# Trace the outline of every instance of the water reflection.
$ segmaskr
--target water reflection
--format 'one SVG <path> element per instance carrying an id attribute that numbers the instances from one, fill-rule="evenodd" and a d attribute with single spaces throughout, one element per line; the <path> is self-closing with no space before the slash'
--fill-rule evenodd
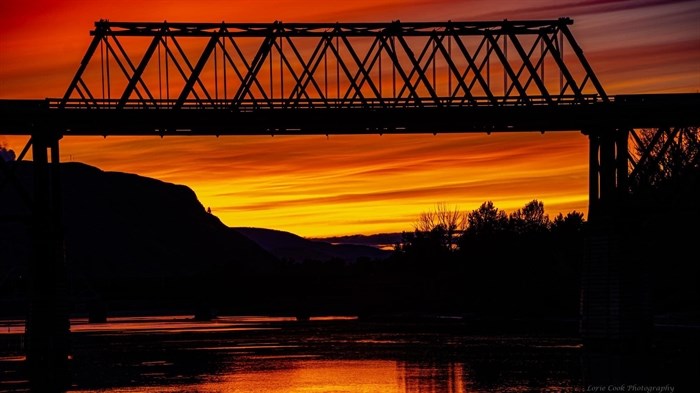
<path id="1" fill-rule="evenodd" d="M 386 360 L 329 360 L 295 360 L 287 363 L 285 368 L 263 371 L 247 371 L 228 376 L 222 381 L 212 381 L 196 388 L 206 392 L 266 392 L 275 393 L 300 392 L 375 393 L 460 393 L 477 391 L 469 388 L 470 384 L 463 363 L 427 364 L 422 363 Z"/>
<path id="2" fill-rule="evenodd" d="M 294 318 L 258 317 L 227 317 L 208 322 L 197 322 L 186 316 L 115 318 L 104 324 L 88 324 L 86 320 L 73 320 L 73 392 L 183 392 L 348 393 L 446 393 L 483 392 L 572 391 L 581 386 L 579 348 L 575 339 L 483 336 L 469 335 L 449 324 L 440 326 L 440 333 L 420 325 L 362 323 L 353 319 L 328 317 L 299 324 Z M 14 368 L 20 362 L 7 358 L 0 362 Z"/>
<path id="3" fill-rule="evenodd" d="M 398 393 L 407 391 L 400 386 L 397 370 L 397 363 L 393 361 L 381 360 L 341 361 L 315 360 L 296 360 L 286 361 L 282 360 L 282 367 L 260 371 L 248 371 L 240 372 L 224 377 L 222 381 L 213 381 L 206 383 L 203 387 L 203 391 L 250 392 L 262 391 L 271 393 L 304 392 Z"/>
<path id="4" fill-rule="evenodd" d="M 327 392 L 342 393 L 455 393 L 478 392 L 568 392 L 579 391 L 574 387 L 557 384 L 545 386 L 529 383 L 523 379 L 520 384 L 508 385 L 503 382 L 485 387 L 471 380 L 465 364 L 460 362 L 427 365 L 419 363 L 390 360 L 345 360 L 278 358 L 273 359 L 244 360 L 234 365 L 230 370 L 219 375 L 210 376 L 197 383 L 188 383 L 152 386 L 146 385 L 123 388 L 113 388 L 106 390 L 74 390 L 78 392 L 119 392 L 123 393 L 152 392 L 177 393 L 192 392 L 210 393 L 221 392 L 311 393 Z M 158 380 L 164 374 L 157 372 L 147 372 L 142 375 Z"/>
<path id="5" fill-rule="evenodd" d="M 186 316 L 115 318 L 104 324 L 88 324 L 86 320 L 72 320 L 73 376 L 73 392 L 154 392 L 177 393 L 191 392 L 340 393 L 393 393 L 572 392 L 585 391 L 587 386 L 658 385 L 669 384 L 681 392 L 683 387 L 695 385 L 700 362 L 695 352 L 659 351 L 642 356 L 584 351 L 576 338 L 531 336 L 481 336 L 468 333 L 462 324 L 442 323 L 431 326 L 407 323 L 391 324 L 361 322 L 353 319 L 328 317 L 301 323 L 286 317 L 226 317 L 207 322 L 197 322 Z M 27 391 L 19 321 L 5 321 L 0 337 L 0 392 Z"/>
<path id="6" fill-rule="evenodd" d="M 427 366 L 422 364 L 410 363 L 402 363 L 399 368 L 402 382 L 399 392 L 443 393 L 463 393 L 469 391 L 467 386 L 468 382 L 468 378 L 465 374 L 464 364 L 460 363 L 451 363 L 443 365 L 438 364 Z"/>
<path id="7" fill-rule="evenodd" d="M 139 392 L 200 392 L 204 393 L 223 392 L 309 393 L 328 392 L 343 393 L 462 393 L 474 390 L 468 390 L 463 365 L 456 363 L 446 365 L 425 367 L 418 364 L 387 360 L 344 360 L 294 359 L 286 358 L 264 365 L 254 361 L 250 364 L 236 364 L 233 369 L 220 375 L 210 377 L 200 383 L 172 386 L 144 386 L 109 389 L 110 392 L 134 393 Z M 96 392 L 105 390 L 74 390 L 81 392 Z M 156 378 L 159 373 L 147 373 Z"/>
<path id="8" fill-rule="evenodd" d="M 124 332 L 150 332 L 154 333 L 161 332 L 179 333 L 189 331 L 219 331 L 264 329 L 273 324 L 288 322 L 296 322 L 296 317 L 276 316 L 224 316 L 208 321 L 197 321 L 189 315 L 173 315 L 169 316 L 143 316 L 113 317 L 104 323 L 90 323 L 88 318 L 71 318 L 70 323 L 71 333 L 90 333 L 102 331 L 115 333 Z M 4 320 L 0 322 L 0 335 L 7 334 L 23 334 L 25 327 L 25 320 Z M 348 316 L 319 316 L 310 318 L 309 322 L 332 321 L 355 321 L 358 317 Z"/>

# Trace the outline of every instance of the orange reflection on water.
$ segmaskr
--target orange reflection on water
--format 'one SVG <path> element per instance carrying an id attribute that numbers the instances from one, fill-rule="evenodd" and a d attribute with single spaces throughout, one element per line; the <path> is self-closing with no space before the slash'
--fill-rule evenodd
<path id="1" fill-rule="evenodd" d="M 214 376 L 209 380 L 198 384 L 159 386 L 146 386 L 109 389 L 113 393 L 157 392 L 164 393 L 197 392 L 203 393 L 250 392 L 281 393 L 457 393 L 464 393 L 471 390 L 465 376 L 463 365 L 459 363 L 432 367 L 424 364 L 402 362 L 390 360 L 345 360 L 311 359 L 305 356 L 284 356 L 267 359 L 261 367 L 260 363 L 250 368 L 240 364 L 228 373 L 220 376 Z M 94 391 L 88 390 L 75 390 L 86 393 Z"/>
<path id="2" fill-rule="evenodd" d="M 106 323 L 90 323 L 87 318 L 71 318 L 70 325 L 70 331 L 86 333 L 103 331 L 116 333 L 130 331 L 169 333 L 176 333 L 192 331 L 213 331 L 262 330 L 276 330 L 276 327 L 269 327 L 270 324 L 284 322 L 296 322 L 296 317 L 276 316 L 226 316 L 217 318 L 210 321 L 196 321 L 189 315 L 174 315 L 176 316 L 112 317 Z M 25 329 L 25 320 L 0 320 L 0 334 L 23 334 Z M 357 320 L 357 316 L 317 316 L 310 318 L 310 321 L 348 321 Z"/>
<path id="3" fill-rule="evenodd" d="M 209 391 L 225 391 L 236 392 L 240 391 L 278 393 L 342 392 L 365 393 L 395 393 L 404 392 L 395 361 L 369 360 L 356 361 L 294 360 L 281 369 L 266 370 L 263 375 L 258 371 L 237 373 L 226 377 L 225 381 L 213 382 L 203 389 Z"/>
<path id="4" fill-rule="evenodd" d="M 237 371 L 217 381 L 212 381 L 196 387 L 196 391 L 211 392 L 255 392 L 278 393 L 312 393 L 323 392 L 346 393 L 462 393 L 466 391 L 461 364 L 450 365 L 449 367 L 417 367 L 413 364 L 387 360 L 359 360 L 277 359 L 277 365 L 265 370 L 245 371 Z"/>

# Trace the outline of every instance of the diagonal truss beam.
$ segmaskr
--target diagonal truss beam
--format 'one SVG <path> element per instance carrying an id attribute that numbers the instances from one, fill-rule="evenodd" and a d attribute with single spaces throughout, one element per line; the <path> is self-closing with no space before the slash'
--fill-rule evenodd
<path id="1" fill-rule="evenodd" d="M 463 81 L 471 70 L 474 76 L 465 92 L 471 90 L 477 81 L 484 91 L 489 102 L 493 105 L 497 105 L 498 101 L 492 91 L 488 79 L 488 70 L 486 79 L 482 73 L 485 65 L 487 65 L 492 48 L 488 48 L 481 64 L 477 67 L 475 59 L 484 47 L 484 44 L 488 41 L 486 37 L 483 37 L 472 56 L 458 35 L 454 35 L 454 39 L 459 49 L 467 61 L 468 65 L 464 72 L 459 79 Z M 455 97 L 458 90 L 456 87 L 451 97 Z"/>
<path id="2" fill-rule="evenodd" d="M 126 103 L 134 90 L 137 84 L 140 83 L 145 86 L 145 84 L 142 79 L 143 73 L 151 58 L 159 45 L 161 39 L 160 35 L 153 36 L 153 38 L 142 59 L 137 68 L 134 69 L 128 84 L 123 93 L 120 99 L 118 106 L 123 107 Z M 149 91 L 148 93 L 149 97 L 152 97 Z"/>
<path id="3" fill-rule="evenodd" d="M 524 90 L 526 90 L 530 82 L 534 80 L 535 83 L 538 88 L 541 95 L 546 100 L 549 105 L 552 102 L 551 97 L 542 79 L 540 78 L 536 67 L 532 65 L 530 58 L 541 37 L 538 36 L 533 45 L 531 50 L 527 54 L 525 51 L 516 35 L 510 32 L 507 35 L 518 53 L 523 62 L 523 65 L 518 73 L 519 77 L 525 67 L 529 73 L 529 77 L 524 85 Z"/>
<path id="4" fill-rule="evenodd" d="M 175 104 L 175 109 L 180 109 L 192 90 L 196 82 L 200 82 L 200 75 L 218 42 L 220 36 L 212 36 L 209 40 L 196 65 L 191 71 L 186 83 Z M 207 94 L 208 97 L 211 101 L 211 97 Z"/>

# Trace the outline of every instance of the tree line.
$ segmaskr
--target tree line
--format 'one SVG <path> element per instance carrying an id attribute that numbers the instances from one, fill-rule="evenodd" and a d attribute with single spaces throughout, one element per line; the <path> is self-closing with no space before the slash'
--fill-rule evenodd
<path id="1" fill-rule="evenodd" d="M 553 315 L 574 316 L 578 311 L 579 274 L 583 257 L 585 222 L 583 214 L 575 211 L 557 215 L 552 221 L 545 212 L 543 201 L 533 200 L 508 215 L 489 200 L 476 209 L 465 213 L 439 204 L 433 211 L 421 214 L 413 232 L 405 233 L 391 260 L 395 266 L 411 266 L 416 278 L 428 280 L 436 291 L 413 294 L 420 311 L 435 308 L 445 312 L 473 312 L 492 315 L 527 316 Z M 411 282 L 412 277 L 401 277 Z M 416 281 L 417 289 L 422 287 Z"/>

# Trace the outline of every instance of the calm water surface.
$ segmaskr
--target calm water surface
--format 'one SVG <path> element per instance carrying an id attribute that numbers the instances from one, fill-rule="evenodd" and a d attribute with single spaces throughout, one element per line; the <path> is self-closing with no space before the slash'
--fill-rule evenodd
<path id="1" fill-rule="evenodd" d="M 519 336 L 482 336 L 464 333 L 464 326 L 456 323 L 387 324 L 362 322 L 346 317 L 326 317 L 299 324 L 292 318 L 270 317 L 223 317 L 211 322 L 198 322 L 184 316 L 115 318 L 104 324 L 89 324 L 83 319 L 72 320 L 73 374 L 72 392 L 242 392 L 293 393 L 329 392 L 338 393 L 382 393 L 541 392 L 564 392 L 585 391 L 581 346 L 576 338 Z M 5 347 L 0 347 L 0 391 L 21 391 L 27 387 L 22 381 L 23 356 L 11 347 L 9 337 L 19 338 L 23 328 L 20 323 L 5 323 L 0 339 L 4 337 Z"/>

